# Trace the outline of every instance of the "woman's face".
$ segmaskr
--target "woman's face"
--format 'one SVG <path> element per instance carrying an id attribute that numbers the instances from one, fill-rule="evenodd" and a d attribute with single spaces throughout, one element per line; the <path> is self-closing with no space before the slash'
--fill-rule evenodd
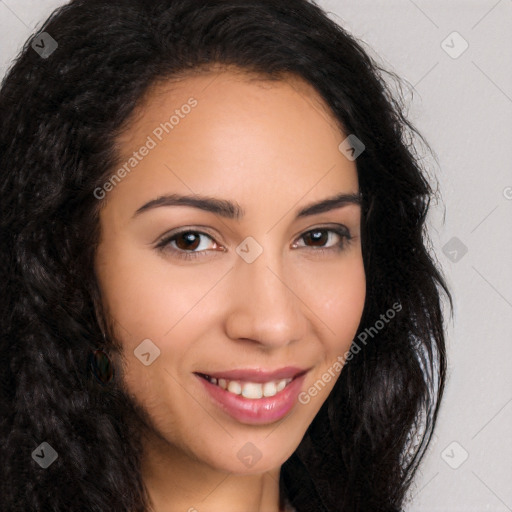
<path id="1" fill-rule="evenodd" d="M 104 303 L 124 350 L 121 374 L 127 389 L 151 420 L 150 444 L 157 456 L 194 465 L 199 464 L 234 473 L 258 473 L 279 467 L 294 451 L 339 377 L 340 362 L 356 333 L 365 300 L 365 280 L 360 239 L 360 205 L 350 200 L 316 208 L 312 206 L 340 195 L 358 194 L 357 166 L 340 152 L 338 145 L 346 138 L 312 87 L 296 78 L 277 82 L 254 80 L 230 70 L 195 76 L 154 89 L 119 141 L 122 159 L 105 191 L 107 201 L 101 212 L 101 238 L 96 260 L 96 271 Z M 214 376 L 218 381 L 208 382 L 202 375 Z"/>

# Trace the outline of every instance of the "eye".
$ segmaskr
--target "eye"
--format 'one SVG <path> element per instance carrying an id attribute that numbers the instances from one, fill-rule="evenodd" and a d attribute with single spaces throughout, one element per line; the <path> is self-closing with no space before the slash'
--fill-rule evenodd
<path id="1" fill-rule="evenodd" d="M 191 259 L 205 254 L 202 254 L 208 250 L 208 243 L 204 243 L 202 239 L 204 238 L 213 241 L 218 248 L 218 246 L 211 236 L 203 232 L 188 229 L 170 235 L 164 238 L 157 244 L 156 248 L 163 250 L 168 250 L 178 257 L 185 259 Z"/>
<path id="2" fill-rule="evenodd" d="M 303 240 L 307 243 L 311 243 L 314 245 L 306 247 L 318 248 L 313 252 L 318 252 L 323 253 L 327 251 L 341 251 L 349 244 L 352 239 L 350 232 L 345 226 L 339 225 L 341 226 L 335 228 L 321 227 L 310 230 L 303 234 L 298 240 Z M 331 244 L 327 246 L 324 244 Z M 332 243 L 334 239 L 334 244 Z"/>

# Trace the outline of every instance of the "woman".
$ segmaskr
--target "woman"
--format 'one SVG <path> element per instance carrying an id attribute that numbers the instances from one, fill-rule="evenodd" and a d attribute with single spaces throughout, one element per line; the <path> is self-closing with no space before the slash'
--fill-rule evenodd
<path id="1" fill-rule="evenodd" d="M 1 119 L 2 332 L 2 509 L 12 511 L 209 511 L 238 512 L 399 511 L 434 429 L 445 380 L 445 347 L 439 290 L 449 291 L 426 248 L 424 222 L 432 192 L 409 140 L 415 132 L 386 86 L 381 71 L 359 44 L 314 4 L 305 0 L 195 0 L 80 0 L 58 9 L 25 48 L 3 82 L 0 100 Z"/>

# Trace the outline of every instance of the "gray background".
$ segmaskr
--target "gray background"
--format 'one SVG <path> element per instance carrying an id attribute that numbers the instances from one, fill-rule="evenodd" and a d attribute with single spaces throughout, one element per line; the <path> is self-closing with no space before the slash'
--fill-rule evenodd
<path id="1" fill-rule="evenodd" d="M 410 494 L 407 511 L 512 511 L 512 342 L 512 16 L 512 0 L 449 1 L 417 0 L 369 1 L 322 0 L 318 2 L 336 20 L 364 42 L 368 51 L 382 64 L 406 80 L 409 117 L 426 137 L 436 154 L 438 163 L 429 158 L 428 164 L 439 183 L 443 199 L 433 209 L 429 219 L 431 242 L 455 297 L 454 319 L 448 322 L 449 377 L 435 438 Z M 55 7 L 66 3 L 58 0 L 0 0 L 0 77 L 23 43 Z"/>

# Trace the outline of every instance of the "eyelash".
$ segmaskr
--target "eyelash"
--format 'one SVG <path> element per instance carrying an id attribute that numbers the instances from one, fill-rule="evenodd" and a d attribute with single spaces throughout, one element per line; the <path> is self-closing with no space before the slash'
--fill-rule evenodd
<path id="1" fill-rule="evenodd" d="M 215 241 L 212 236 L 201 231 L 190 229 L 185 229 L 163 238 L 156 246 L 156 248 L 162 251 L 170 251 L 178 258 L 186 260 L 191 260 L 199 257 L 203 257 L 208 250 L 204 250 L 196 252 L 188 252 L 181 249 L 170 248 L 170 243 L 176 238 L 181 235 L 189 233 L 203 235 Z M 302 239 L 307 235 L 321 231 L 334 233 L 340 237 L 340 241 L 333 246 L 326 248 L 321 247 L 316 249 L 311 247 L 317 253 L 324 254 L 328 252 L 340 252 L 346 249 L 353 239 L 348 229 L 340 226 L 339 228 L 334 228 L 320 227 L 309 230 L 303 233 L 298 239 Z"/>

